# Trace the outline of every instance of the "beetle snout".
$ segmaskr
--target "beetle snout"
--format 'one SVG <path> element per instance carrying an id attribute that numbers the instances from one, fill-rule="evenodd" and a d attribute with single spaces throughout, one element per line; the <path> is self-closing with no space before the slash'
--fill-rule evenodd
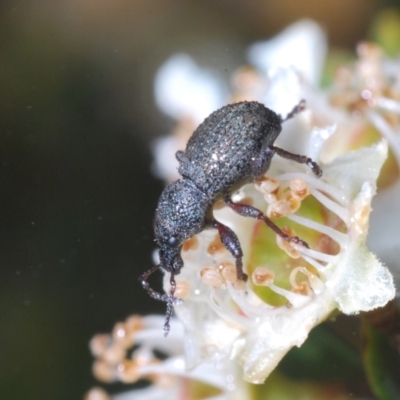
<path id="1" fill-rule="evenodd" d="M 173 272 L 178 275 L 183 266 L 183 261 L 181 257 L 180 252 L 181 246 L 177 247 L 170 247 L 164 246 L 159 250 L 160 262 L 161 266 L 165 271 L 169 272 Z"/>
<path id="2" fill-rule="evenodd" d="M 178 253 L 174 259 L 173 263 L 172 268 L 175 274 L 178 274 L 182 268 L 183 266 L 183 261 L 179 253 Z"/>

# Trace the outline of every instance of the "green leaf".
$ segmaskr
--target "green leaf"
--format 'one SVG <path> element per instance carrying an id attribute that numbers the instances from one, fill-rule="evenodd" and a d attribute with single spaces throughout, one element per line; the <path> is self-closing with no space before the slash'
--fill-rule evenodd
<path id="1" fill-rule="evenodd" d="M 278 369 L 286 375 L 296 379 L 305 379 L 317 381 L 334 382 L 339 381 L 348 386 L 352 386 L 356 382 L 360 383 L 365 380 L 365 377 L 361 355 L 358 350 L 343 339 L 344 338 L 332 331 L 328 324 L 322 324 L 311 331 L 309 336 L 305 343 L 299 348 L 293 348 L 279 364 Z"/>
<path id="2" fill-rule="evenodd" d="M 378 43 L 388 55 L 393 57 L 397 56 L 400 52 L 400 12 L 398 8 L 389 8 L 380 12 L 374 21 L 371 27 L 370 34 L 372 40 Z"/>
<path id="3" fill-rule="evenodd" d="M 377 329 L 365 322 L 363 327 L 364 345 L 363 354 L 364 362 L 369 382 L 374 393 L 380 400 L 396 400 L 400 399 L 400 356 L 398 352 L 390 343 L 387 337 Z"/>
<path id="4" fill-rule="evenodd" d="M 333 384 L 325 384 L 303 381 L 297 381 L 287 378 L 275 370 L 268 378 L 266 382 L 261 385 L 249 385 L 250 399 L 265 400 L 277 399 L 280 400 L 320 400 L 324 399 L 335 400 L 349 400 L 353 397 L 348 394 L 345 388 L 337 383 Z"/>

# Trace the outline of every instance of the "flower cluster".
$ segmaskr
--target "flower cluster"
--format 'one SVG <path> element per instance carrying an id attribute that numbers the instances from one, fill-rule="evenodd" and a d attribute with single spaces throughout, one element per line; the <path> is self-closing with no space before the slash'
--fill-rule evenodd
<path id="1" fill-rule="evenodd" d="M 131 381 L 146 377 L 160 386 L 162 373 L 199 380 L 217 389 L 216 399 L 241 398 L 236 395 L 242 376 L 246 382 L 263 383 L 289 349 L 304 343 L 311 329 L 338 310 L 348 315 L 381 307 L 396 296 L 391 273 L 366 246 L 372 199 L 376 192 L 378 177 L 388 154 L 388 146 L 400 166 L 399 112 L 400 104 L 398 65 L 385 60 L 375 45 L 361 44 L 358 49 L 360 58 L 353 66 L 340 68 L 332 88 L 326 94 L 314 88 L 326 51 L 325 38 L 320 28 L 311 21 L 302 21 L 268 42 L 255 44 L 249 50 L 250 65 L 242 68 L 232 76 L 232 95 L 228 98 L 224 85 L 215 73 L 201 69 L 186 55 L 175 55 L 162 66 L 156 78 L 156 98 L 161 109 L 178 121 L 174 135 L 156 142 L 156 172 L 168 182 L 178 178 L 174 154 L 181 149 L 196 126 L 212 111 L 228 102 L 243 100 L 259 101 L 284 116 L 303 98 L 307 100 L 308 109 L 285 124 L 276 144 L 294 153 L 307 154 L 322 166 L 323 176 L 318 179 L 304 166 L 275 156 L 266 175 L 255 182 L 244 186 L 232 195 L 233 201 L 252 205 L 261 210 L 289 236 L 297 236 L 306 241 L 310 248 L 284 241 L 261 222 L 237 215 L 221 201 L 215 204 L 213 212 L 216 219 L 229 227 L 238 235 L 244 254 L 244 263 L 249 279 L 246 283 L 237 279 L 234 259 L 222 244 L 216 230 L 206 230 L 187 241 L 182 248 L 183 270 L 176 277 L 176 296 L 184 300 L 174 308 L 180 324 L 175 320 L 169 337 L 164 342 L 169 358 L 163 361 L 148 357 L 150 349 L 160 349 L 161 328 L 157 333 L 145 326 L 135 331 L 134 335 L 140 346 L 128 360 L 123 361 L 127 350 L 134 342 L 121 340 L 126 346 L 117 360 L 110 361 L 106 355 L 119 343 L 118 335 L 95 340 L 106 343 L 97 349 L 96 341 L 92 342 L 92 352 L 96 357 L 95 374 L 104 380 Z M 164 290 L 169 291 L 169 273 L 164 274 Z M 378 133 L 374 141 L 369 138 L 371 127 Z M 399 181 L 396 174 L 386 185 Z M 388 167 L 398 169 L 396 162 Z M 360 133 L 364 139 L 357 143 Z"/>
<path id="2" fill-rule="evenodd" d="M 182 252 L 185 265 L 177 280 L 180 295 L 186 300 L 175 308 L 178 317 L 185 327 L 187 366 L 195 366 L 212 357 L 234 359 L 243 365 L 244 379 L 253 383 L 262 383 L 290 348 L 303 343 L 312 327 L 324 320 L 336 309 L 348 314 L 369 310 L 382 306 L 395 295 L 391 274 L 365 246 L 371 200 L 375 192 L 375 182 L 387 153 L 385 141 L 374 146 L 341 157 L 324 167 L 324 179 L 317 179 L 302 167 L 283 160 L 276 160 L 266 176 L 258 182 L 246 186 L 233 196 L 236 201 L 249 203 L 262 210 L 272 218 L 283 221 L 282 229 L 291 236 L 299 236 L 309 243 L 310 249 L 283 241 L 258 222 L 237 216 L 225 206 L 214 210 L 215 217 L 238 233 L 244 250 L 249 281 L 247 285 L 237 280 L 232 255 L 221 245 L 216 231 L 205 231 L 189 242 Z M 168 291 L 169 279 L 166 273 L 164 288 Z"/>
<path id="3" fill-rule="evenodd" d="M 182 325 L 175 320 L 171 320 L 171 332 L 167 338 L 160 340 L 160 334 L 164 321 L 163 316 L 151 316 L 143 317 L 134 315 L 129 317 L 125 321 L 116 323 L 111 334 L 99 334 L 93 337 L 90 343 L 91 354 L 96 358 L 93 365 L 93 374 L 100 382 L 109 383 L 120 381 L 129 385 L 140 380 L 148 380 L 153 384 L 145 389 L 137 389 L 112 396 L 99 387 L 92 388 L 85 396 L 85 400 L 99 400 L 174 399 L 197 398 L 199 391 L 198 382 L 202 383 L 200 393 L 216 400 L 229 398 L 229 394 L 235 393 L 236 398 L 246 398 L 243 388 L 237 386 L 234 368 L 222 360 L 218 363 L 206 362 L 189 372 L 185 367 L 182 338 L 183 334 Z"/>

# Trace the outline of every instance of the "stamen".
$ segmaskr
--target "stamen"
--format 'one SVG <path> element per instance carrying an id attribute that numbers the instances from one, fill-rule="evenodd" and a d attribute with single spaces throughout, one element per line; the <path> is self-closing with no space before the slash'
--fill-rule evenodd
<path id="1" fill-rule="evenodd" d="M 130 335 L 132 335 L 139 331 L 143 329 L 144 326 L 142 317 L 138 315 L 131 315 L 125 320 L 125 324 L 126 328 Z"/>
<path id="2" fill-rule="evenodd" d="M 273 191 L 269 193 L 264 195 L 264 200 L 269 204 L 276 202 L 282 199 L 283 197 L 283 191 L 280 185 L 278 188 Z"/>
<path id="3" fill-rule="evenodd" d="M 226 282 L 232 283 L 233 284 L 238 280 L 236 268 L 233 263 L 229 262 L 224 262 L 219 265 L 219 266 L 222 276 Z"/>
<path id="4" fill-rule="evenodd" d="M 125 356 L 126 351 L 124 347 L 118 343 L 114 342 L 113 342 L 105 351 L 102 356 L 103 360 L 112 365 L 115 365 L 122 361 Z"/>
<path id="5" fill-rule="evenodd" d="M 345 245 L 348 239 L 348 235 L 342 233 L 328 226 L 320 224 L 307 218 L 301 217 L 293 214 L 288 216 L 289 219 L 302 225 L 320 232 L 325 234 L 338 243 L 341 247 Z"/>
<path id="6" fill-rule="evenodd" d="M 91 352 L 94 357 L 98 357 L 102 355 L 110 345 L 111 343 L 111 335 L 107 334 L 97 334 L 90 340 L 89 347 Z"/>
<path id="7" fill-rule="evenodd" d="M 192 250 L 197 250 L 199 245 L 199 241 L 197 237 L 198 236 L 193 236 L 193 237 L 185 241 L 182 247 L 182 251 L 186 252 Z"/>
<path id="8" fill-rule="evenodd" d="M 319 273 L 324 273 L 326 276 L 326 266 L 320 263 L 313 258 L 306 256 L 303 254 L 302 253 L 302 258 L 308 263 L 316 269 Z M 322 255 L 324 255 L 324 253 L 319 253 Z M 334 257 L 336 257 L 335 255 Z M 321 258 L 320 256 L 319 258 Z"/>
<path id="9" fill-rule="evenodd" d="M 307 281 L 303 281 L 295 288 L 292 289 L 293 293 L 299 294 L 305 296 L 311 296 L 313 292 L 312 291 L 310 285 Z"/>
<path id="10" fill-rule="evenodd" d="M 319 260 L 326 263 L 335 263 L 337 260 L 337 256 L 324 253 L 310 249 L 303 247 L 302 247 L 298 249 L 304 259 L 305 255 L 311 257 L 316 260 Z"/>
<path id="11" fill-rule="evenodd" d="M 261 317 L 266 315 L 265 312 L 270 312 L 276 308 L 264 302 L 257 296 L 253 292 L 249 291 L 248 293 L 241 291 L 234 290 L 231 285 L 227 285 L 230 296 L 240 309 L 242 314 L 248 317 L 242 317 L 238 315 L 236 318 L 240 324 L 249 328 L 251 327 L 253 322 L 252 319 L 255 317 Z"/>
<path id="12" fill-rule="evenodd" d="M 180 281 L 176 281 L 176 288 L 174 296 L 177 298 L 184 300 L 188 298 L 190 294 L 190 284 L 188 281 L 184 280 L 178 280 Z"/>
<path id="13" fill-rule="evenodd" d="M 400 114 L 400 102 L 395 100 L 383 97 L 382 97 L 377 100 L 377 106 L 387 111 L 392 112 L 398 114 Z"/>
<path id="14" fill-rule="evenodd" d="M 305 296 L 299 295 L 293 292 L 284 289 L 277 286 L 272 283 L 268 285 L 272 291 L 273 290 L 276 293 L 284 297 L 289 301 L 290 305 L 291 306 L 296 307 L 300 307 L 306 303 L 309 299 L 310 298 L 305 298 Z"/>
<path id="15" fill-rule="evenodd" d="M 132 354 L 132 358 L 135 362 L 138 367 L 143 367 L 152 364 L 158 360 L 154 357 L 153 353 L 149 348 L 143 347 L 137 350 Z"/>
<path id="16" fill-rule="evenodd" d="M 297 284 L 296 280 L 298 273 L 302 273 L 307 276 L 308 280 L 306 283 L 310 289 L 311 288 L 317 295 L 323 288 L 323 285 L 320 279 L 315 275 L 310 272 L 307 268 L 303 267 L 297 267 L 292 270 L 289 277 L 290 283 L 295 290 L 303 290 L 304 287 L 305 289 L 304 281 L 299 284 Z"/>
<path id="17" fill-rule="evenodd" d="M 221 287 L 224 284 L 224 280 L 220 270 L 216 267 L 210 266 L 203 268 L 200 273 L 201 277 L 206 284 L 213 287 L 217 288 Z"/>
<path id="18" fill-rule="evenodd" d="M 98 359 L 93 363 L 92 370 L 94 377 L 100 381 L 107 383 L 111 383 L 115 381 L 114 370 L 112 366 L 104 360 L 102 359 Z"/>
<path id="19" fill-rule="evenodd" d="M 343 207 L 334 201 L 333 201 L 318 190 L 311 189 L 311 194 L 323 205 L 328 209 L 334 213 L 347 225 L 349 224 L 350 214 L 349 210 L 348 209 Z"/>
<path id="20" fill-rule="evenodd" d="M 207 248 L 207 252 L 210 256 L 215 257 L 215 256 L 224 254 L 228 252 L 224 245 L 222 243 L 219 234 L 216 234 L 214 238 Z"/>
<path id="21" fill-rule="evenodd" d="M 274 278 L 274 273 L 267 268 L 265 267 L 258 267 L 253 271 L 252 276 L 252 280 L 255 285 L 260 286 L 268 286 L 273 282 Z"/>
<path id="22" fill-rule="evenodd" d="M 289 184 L 290 190 L 293 196 L 301 200 L 302 200 L 307 197 L 310 193 L 310 189 L 309 185 L 303 180 L 298 178 L 296 179 L 291 180 Z"/>
<path id="23" fill-rule="evenodd" d="M 297 197 L 292 195 L 292 193 L 288 193 L 286 196 L 286 200 L 289 204 L 291 212 L 292 213 L 296 212 L 300 207 L 301 205 L 301 199 Z"/>
<path id="24" fill-rule="evenodd" d="M 232 285 L 233 288 L 238 291 L 245 291 L 247 288 L 246 282 L 245 282 L 242 280 L 236 280 Z"/>
<path id="25" fill-rule="evenodd" d="M 137 381 L 140 377 L 139 369 L 137 365 L 134 361 L 130 360 L 124 360 L 123 362 L 117 365 L 116 369 L 116 373 L 117 377 L 121 382 L 126 383 L 133 383 Z"/>
<path id="26" fill-rule="evenodd" d="M 290 257 L 294 259 L 300 258 L 301 254 L 298 249 L 299 246 L 294 246 L 292 242 L 285 241 L 281 236 L 277 235 L 276 236 L 276 242 L 279 248 L 280 248 L 285 251 L 288 255 Z M 284 233 L 290 237 L 295 237 L 296 235 L 295 231 L 291 228 L 287 226 L 285 226 L 280 229 L 284 232 Z"/>
<path id="27" fill-rule="evenodd" d="M 291 204 L 286 200 L 280 200 L 268 205 L 266 215 L 271 219 L 278 219 L 282 217 L 287 216 L 292 213 L 291 208 Z"/>
<path id="28" fill-rule="evenodd" d="M 266 176 L 262 176 L 262 177 L 255 181 L 255 188 L 259 191 L 264 194 L 268 194 L 271 193 L 276 190 L 279 186 L 279 181 L 273 178 L 268 177 Z"/>
<path id="29" fill-rule="evenodd" d="M 230 300 L 228 305 L 227 302 L 227 297 L 223 297 L 218 294 L 220 293 L 216 291 L 212 291 L 210 297 L 211 300 L 209 304 L 213 311 L 219 316 L 223 319 L 229 321 L 238 325 L 239 326 L 246 326 L 252 324 L 245 315 L 249 314 L 245 308 L 248 303 L 244 298 L 243 291 L 238 291 L 232 288 L 232 285 L 227 284 L 227 286 L 230 297 L 236 304 L 240 308 L 242 316 L 236 310 L 232 308 L 232 303 Z"/>
<path id="30" fill-rule="evenodd" d="M 285 173 L 277 177 L 282 182 L 286 181 L 290 181 L 294 179 L 301 179 L 305 181 L 310 187 L 311 193 L 313 189 L 321 192 L 329 193 L 330 198 L 343 207 L 347 207 L 349 204 L 347 197 L 344 192 L 340 189 L 329 184 L 320 179 L 314 177 L 314 176 L 301 173 Z"/>
<path id="31" fill-rule="evenodd" d="M 85 395 L 84 400 L 110 400 L 110 398 L 108 394 L 101 388 L 97 387 L 94 387 Z"/>
<path id="32" fill-rule="evenodd" d="M 125 324 L 121 322 L 120 322 L 116 324 L 115 325 L 112 332 L 112 336 L 114 341 L 123 347 L 126 348 L 130 347 L 133 343 L 132 342 L 132 337 L 129 333 Z"/>
<path id="33" fill-rule="evenodd" d="M 161 388 L 167 388 L 172 386 L 176 380 L 174 376 L 170 374 L 164 373 L 159 373 L 155 374 L 149 375 L 149 379 L 153 381 L 155 385 Z"/>
<path id="34" fill-rule="evenodd" d="M 367 117 L 371 122 L 378 130 L 382 135 L 388 141 L 395 156 L 398 164 L 400 167 L 400 141 L 399 136 L 392 128 L 382 116 L 372 110 L 367 113 Z"/>

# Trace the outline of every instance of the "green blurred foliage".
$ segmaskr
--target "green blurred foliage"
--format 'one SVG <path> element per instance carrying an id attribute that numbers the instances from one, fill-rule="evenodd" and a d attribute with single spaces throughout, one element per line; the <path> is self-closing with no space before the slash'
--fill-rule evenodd
<path id="1" fill-rule="evenodd" d="M 396 349 L 389 341 L 386 335 L 366 322 L 363 323 L 363 354 L 364 362 L 369 382 L 374 393 L 381 400 L 396 400 L 400 398 L 400 356 L 399 349 Z"/>
<path id="2" fill-rule="evenodd" d="M 400 52 L 400 8 L 388 8 L 380 12 L 376 17 L 372 23 L 369 36 L 371 40 L 377 43 L 382 47 L 386 54 L 392 57 L 397 57 Z"/>

